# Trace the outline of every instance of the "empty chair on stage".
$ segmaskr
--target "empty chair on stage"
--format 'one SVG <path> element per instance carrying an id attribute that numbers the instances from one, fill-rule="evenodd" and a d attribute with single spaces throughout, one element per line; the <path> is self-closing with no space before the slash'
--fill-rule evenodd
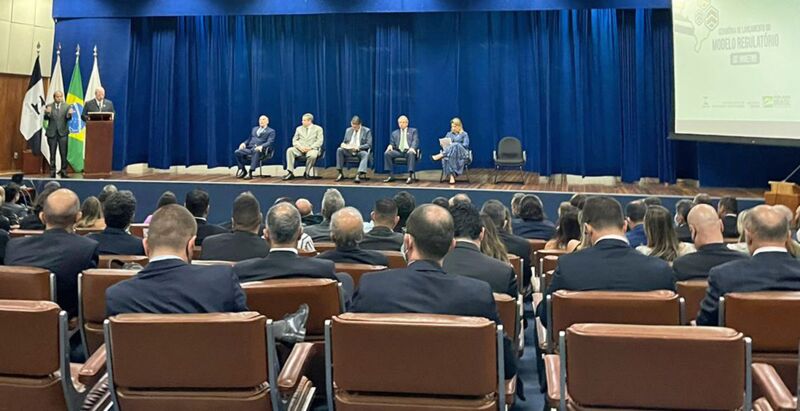
<path id="1" fill-rule="evenodd" d="M 409 123 L 409 118 L 403 115 L 398 118 L 398 126 L 400 127 L 392 132 L 389 145 L 384 154 L 384 168 L 389 173 L 389 177 L 383 182 L 390 182 L 394 180 L 393 173 L 393 165 L 407 165 L 409 175 L 406 184 L 412 183 L 415 178 L 415 172 L 416 162 L 419 157 L 419 136 L 416 128 L 408 127 Z"/>
<path id="2" fill-rule="evenodd" d="M 252 128 L 249 138 L 240 144 L 235 153 L 238 169 L 237 174 L 237 178 L 251 179 L 255 169 L 261 166 L 261 160 L 272 156 L 276 134 L 274 129 L 268 127 L 269 119 L 266 115 L 259 116 L 259 125 Z M 248 173 L 245 168 L 248 161 L 250 162 L 250 169 Z"/>
<path id="3" fill-rule="evenodd" d="M 340 181 L 344 178 L 343 171 L 345 164 L 352 162 L 358 161 L 359 167 L 354 182 L 358 183 L 366 176 L 369 160 L 371 155 L 373 142 L 372 133 L 370 129 L 362 125 L 360 117 L 356 115 L 351 119 L 351 127 L 346 129 L 343 141 L 337 151 L 337 161 L 336 166 L 338 173 L 336 181 Z"/>

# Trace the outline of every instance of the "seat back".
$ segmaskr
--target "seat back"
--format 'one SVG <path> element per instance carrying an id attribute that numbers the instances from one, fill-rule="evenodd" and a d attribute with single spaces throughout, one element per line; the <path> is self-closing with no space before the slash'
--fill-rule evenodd
<path id="1" fill-rule="evenodd" d="M 540 250 L 543 250 L 547 242 L 548 241 L 536 239 L 527 239 L 530 246 L 531 253 L 529 257 L 531 262 L 532 261 L 535 265 L 537 261 L 535 253 Z"/>
<path id="2" fill-rule="evenodd" d="M 103 269 L 122 269 L 126 263 L 135 263 L 140 265 L 143 267 L 147 265 L 149 260 L 147 256 L 123 255 L 99 255 L 98 268 Z"/>
<path id="3" fill-rule="evenodd" d="M 44 230 L 30 230 L 14 229 L 9 232 L 10 237 L 12 238 L 25 237 L 41 235 L 43 234 Z"/>
<path id="4" fill-rule="evenodd" d="M 331 250 L 335 250 L 336 248 L 336 244 L 332 242 L 318 242 L 314 244 L 314 248 L 320 253 Z"/>
<path id="5" fill-rule="evenodd" d="M 79 299 L 79 317 L 86 354 L 91 356 L 104 342 L 103 323 L 106 318 L 106 290 L 115 284 L 133 277 L 138 272 L 134 270 L 100 269 L 89 269 L 80 274 L 78 279 Z"/>
<path id="6" fill-rule="evenodd" d="M 747 341 L 742 334 L 733 329 L 716 327 L 646 326 L 639 325 L 575 324 L 566 331 L 566 350 L 561 359 L 566 361 L 567 391 L 572 402 L 580 408 L 716 410 L 738 410 L 747 400 L 749 389 L 746 375 L 750 365 L 746 357 Z"/>
<path id="7" fill-rule="evenodd" d="M 522 161 L 523 156 L 522 153 L 523 152 L 521 143 L 519 139 L 511 136 L 506 136 L 508 137 L 504 137 L 499 141 L 497 150 L 498 154 L 498 159 L 507 160 L 515 160 Z"/>
<path id="8" fill-rule="evenodd" d="M 686 281 L 678 281 L 676 284 L 677 293 L 685 299 L 686 313 L 686 322 L 695 321 L 699 312 L 701 303 L 706 294 L 706 291 L 708 287 L 708 280 L 688 280 Z"/>
<path id="9" fill-rule="evenodd" d="M 55 277 L 46 269 L 34 267 L 18 266 L 0 266 L 0 299 L 13 300 L 44 300 L 55 301 Z"/>
<path id="10" fill-rule="evenodd" d="M 88 227 L 79 227 L 74 229 L 75 233 L 79 235 L 84 236 L 88 234 L 96 233 L 100 233 L 104 231 L 104 228 Z"/>
<path id="11" fill-rule="evenodd" d="M 129 228 L 131 235 L 141 238 L 146 238 L 148 229 L 149 229 L 149 224 L 137 223 L 135 224 L 131 224 Z"/>
<path id="12" fill-rule="evenodd" d="M 511 264 L 514 271 L 518 286 L 521 289 L 520 285 L 522 282 L 523 263 L 522 258 L 513 254 L 508 254 L 509 263 Z"/>
<path id="13" fill-rule="evenodd" d="M 519 313 L 517 303 L 517 299 L 506 294 L 500 293 L 493 293 L 494 299 L 499 317 L 504 327 L 504 334 L 516 342 L 519 337 Z"/>
<path id="14" fill-rule="evenodd" d="M 390 269 L 394 269 L 403 268 L 407 267 L 407 263 L 401 251 L 385 250 L 379 251 L 386 256 L 389 262 L 388 267 Z"/>
<path id="15" fill-rule="evenodd" d="M 367 273 L 381 271 L 387 269 L 387 266 L 366 264 L 344 263 L 335 263 L 335 271 L 349 274 L 352 278 L 354 282 L 354 286 L 357 288 L 362 276 Z"/>
<path id="16" fill-rule="evenodd" d="M 344 312 L 344 298 L 337 282 L 331 279 L 296 278 L 297 279 L 276 279 L 244 283 L 242 286 L 247 297 L 247 304 L 250 309 L 258 312 L 269 318 L 278 320 L 289 314 L 296 312 L 301 304 L 309 304 L 309 315 L 306 325 L 306 334 L 309 339 L 321 339 L 324 333 L 324 321 Z"/>
<path id="17" fill-rule="evenodd" d="M 193 252 L 192 259 L 195 260 L 195 259 L 199 260 L 202 254 L 202 246 L 196 245 L 194 245 L 193 248 Z"/>
<path id="18" fill-rule="evenodd" d="M 193 265 L 206 266 L 211 266 L 224 265 L 233 266 L 237 263 L 233 261 L 219 260 L 192 260 L 191 264 Z"/>
<path id="19" fill-rule="evenodd" d="M 558 258 L 562 255 L 567 254 L 567 250 L 555 249 L 546 250 L 542 249 L 533 252 L 534 255 L 533 264 L 537 276 L 541 276 L 545 271 L 554 270 L 557 266 Z"/>

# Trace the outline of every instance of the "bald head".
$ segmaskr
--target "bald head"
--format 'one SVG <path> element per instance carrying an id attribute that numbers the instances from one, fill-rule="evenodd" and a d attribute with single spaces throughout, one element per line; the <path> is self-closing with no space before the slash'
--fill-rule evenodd
<path id="1" fill-rule="evenodd" d="M 68 189 L 58 189 L 50 194 L 45 201 L 42 214 L 39 216 L 45 224 L 47 229 L 64 229 L 71 230 L 73 225 L 81 218 L 80 207 L 80 202 L 78 196 L 72 191 Z"/>
<path id="2" fill-rule="evenodd" d="M 266 223 L 265 236 L 269 241 L 272 248 L 295 248 L 298 240 L 302 233 L 301 218 L 299 213 L 293 204 L 285 202 L 281 202 L 271 207 L 267 214 Z"/>
<path id="3" fill-rule="evenodd" d="M 299 198 L 301 199 L 296 200 L 295 205 L 297 209 L 301 216 L 305 216 L 313 214 L 313 205 L 309 200 L 304 198 Z"/>
<path id="4" fill-rule="evenodd" d="M 784 216 L 784 218 L 788 221 L 790 225 L 794 217 L 793 213 L 790 208 L 782 204 L 779 204 L 779 205 L 772 206 L 774 210 Z"/>
<path id="5" fill-rule="evenodd" d="M 765 205 L 760 205 L 750 210 L 744 223 L 747 242 L 751 254 L 760 247 L 773 246 L 784 247 L 789 238 L 789 223 L 785 214 L 776 207 Z"/>
<path id="6" fill-rule="evenodd" d="M 408 218 L 405 242 L 406 248 L 411 254 L 410 261 L 422 259 L 441 262 L 445 256 L 455 244 L 454 237 L 454 222 L 449 211 L 439 206 L 431 204 L 426 204 L 415 209 Z"/>
<path id="7" fill-rule="evenodd" d="M 352 207 L 346 207 L 333 214 L 331 222 L 331 240 L 335 243 L 337 248 L 354 248 L 363 238 L 363 218 L 360 212 L 356 209 Z"/>
<path id="8" fill-rule="evenodd" d="M 691 230 L 695 245 L 699 247 L 709 244 L 723 243 L 723 236 L 722 232 L 723 228 L 722 223 L 716 211 L 712 206 L 705 204 L 699 204 L 690 210 L 687 217 L 687 222 Z"/>

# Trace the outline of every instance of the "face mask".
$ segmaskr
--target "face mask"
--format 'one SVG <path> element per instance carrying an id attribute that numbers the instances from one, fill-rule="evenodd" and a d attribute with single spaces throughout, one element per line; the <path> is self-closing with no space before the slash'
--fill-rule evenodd
<path id="1" fill-rule="evenodd" d="M 405 242 L 402 243 L 400 251 L 403 257 L 405 262 L 408 263 L 408 258 Z"/>

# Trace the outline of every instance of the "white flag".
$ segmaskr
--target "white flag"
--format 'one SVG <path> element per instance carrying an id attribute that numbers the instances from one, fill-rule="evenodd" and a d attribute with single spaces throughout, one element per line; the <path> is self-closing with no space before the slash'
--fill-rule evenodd
<path id="1" fill-rule="evenodd" d="M 98 66 L 97 53 L 97 48 L 95 45 L 94 50 L 94 58 L 93 67 L 88 83 L 84 99 L 87 101 L 93 97 L 97 88 L 102 87 Z"/>
<path id="2" fill-rule="evenodd" d="M 30 79 L 28 89 L 25 95 L 21 112 L 20 125 L 20 132 L 26 140 L 30 140 L 34 137 L 41 137 L 42 127 L 44 116 L 44 107 L 45 103 L 43 81 L 41 75 L 41 71 L 39 57 L 37 56 Z"/>
<path id="3" fill-rule="evenodd" d="M 54 102 L 54 96 L 55 92 L 59 91 L 65 96 L 65 92 L 60 61 L 60 48 L 57 52 L 57 57 L 46 95 L 46 104 L 48 105 Z M 44 135 L 41 141 L 41 150 L 42 154 L 48 163 L 50 162 L 50 153 L 49 144 L 47 139 Z M 56 147 L 56 163 L 55 170 L 60 170 L 61 168 L 60 148 Z"/>

